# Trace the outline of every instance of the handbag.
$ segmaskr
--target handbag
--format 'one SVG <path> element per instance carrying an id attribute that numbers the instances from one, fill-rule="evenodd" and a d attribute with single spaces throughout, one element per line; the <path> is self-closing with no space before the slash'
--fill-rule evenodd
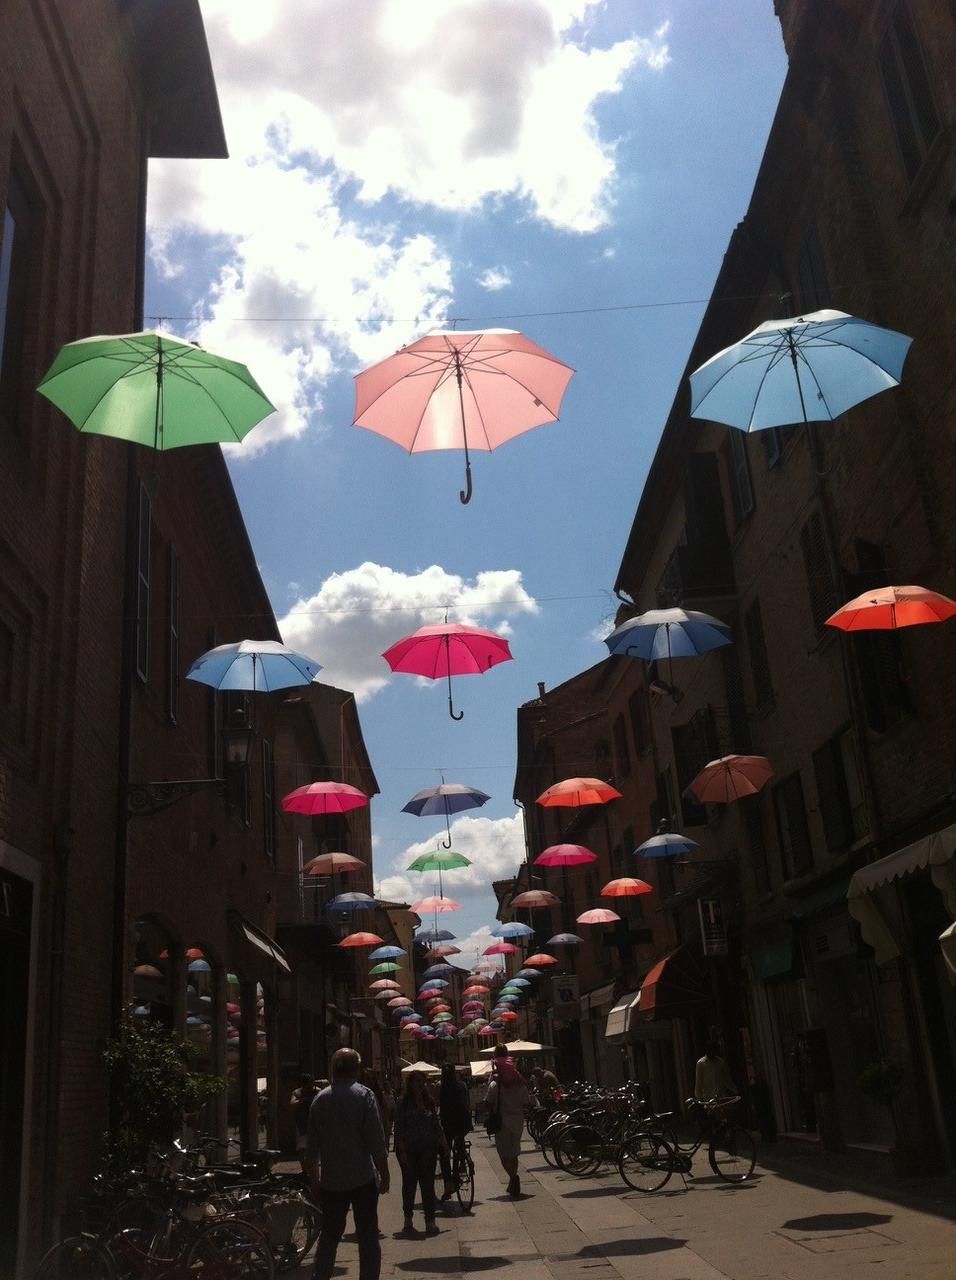
<path id="1" fill-rule="evenodd" d="M 493 1137 L 501 1130 L 502 1126 L 500 1083 L 496 1089 L 496 1100 L 494 1109 L 489 1112 L 486 1121 L 486 1131 L 489 1137 Z"/>

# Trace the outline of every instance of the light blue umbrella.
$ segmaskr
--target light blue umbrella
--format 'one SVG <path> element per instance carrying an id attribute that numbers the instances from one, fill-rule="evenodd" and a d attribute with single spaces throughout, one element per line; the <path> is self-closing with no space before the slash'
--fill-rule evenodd
<path id="1" fill-rule="evenodd" d="M 429 990 L 442 990 L 451 984 L 445 979 L 436 977 L 422 983 L 419 989 L 420 993 Z"/>
<path id="2" fill-rule="evenodd" d="M 510 988 L 521 988 L 528 987 L 532 984 L 529 979 L 515 976 L 509 979 L 508 986 Z"/>
<path id="3" fill-rule="evenodd" d="M 436 942 L 451 941 L 455 940 L 455 935 L 446 929 L 441 929 L 434 928 L 417 933 L 414 940 L 419 943 L 428 944 Z"/>
<path id="4" fill-rule="evenodd" d="M 187 967 L 189 973 L 211 973 L 211 966 L 205 959 L 196 959 L 189 963 Z"/>
<path id="5" fill-rule="evenodd" d="M 529 979 L 533 981 L 539 979 L 542 975 L 540 971 L 530 968 L 522 968 L 512 981 L 512 985 L 518 979 Z M 566 935 L 570 937 L 575 935 Z M 555 941 L 552 938 L 551 942 Z"/>
<path id="6" fill-rule="evenodd" d="M 500 924 L 491 929 L 491 935 L 495 937 L 507 938 L 524 937 L 528 937 L 534 935 L 534 929 L 524 923 L 517 921 L 513 921 Z"/>
<path id="7" fill-rule="evenodd" d="M 650 859 L 674 857 L 688 854 L 699 847 L 698 843 L 679 833 L 664 832 L 654 836 L 637 847 L 634 851 L 635 855 Z"/>
<path id="8" fill-rule="evenodd" d="M 584 939 L 579 936 L 568 932 L 555 934 L 546 944 L 547 946 L 560 945 L 575 946 L 583 943 Z"/>
<path id="9" fill-rule="evenodd" d="M 338 895 L 328 903 L 328 911 L 341 911 L 366 910 L 374 909 L 377 905 L 376 899 L 368 894 L 357 892 L 349 892 Z"/>
<path id="10" fill-rule="evenodd" d="M 679 696 L 673 684 L 672 658 L 692 657 L 731 643 L 732 639 L 730 628 L 719 620 L 701 612 L 673 608 L 647 611 L 621 624 L 606 637 L 605 642 L 612 655 L 624 655 L 651 661 L 668 660 L 669 691 L 676 702 Z"/>
<path id="11" fill-rule="evenodd" d="M 385 945 L 375 949 L 367 955 L 369 960 L 382 960 L 395 959 L 408 953 L 405 950 L 397 946 L 389 945 Z"/>
<path id="12" fill-rule="evenodd" d="M 423 976 L 426 978 L 443 977 L 456 972 L 455 966 L 440 963 L 431 966 L 424 970 Z"/>
<path id="13" fill-rule="evenodd" d="M 691 416 L 723 423 L 747 432 L 803 422 L 831 420 L 867 398 L 898 384 L 912 338 L 839 311 L 822 310 L 797 318 L 766 321 L 738 342 L 715 354 L 691 375 Z"/>
<path id="14" fill-rule="evenodd" d="M 187 673 L 187 679 L 203 683 L 218 690 L 263 692 L 311 684 L 321 669 L 320 665 L 276 641 L 262 640 L 243 640 L 236 643 L 224 644 L 206 652 L 194 662 Z"/>

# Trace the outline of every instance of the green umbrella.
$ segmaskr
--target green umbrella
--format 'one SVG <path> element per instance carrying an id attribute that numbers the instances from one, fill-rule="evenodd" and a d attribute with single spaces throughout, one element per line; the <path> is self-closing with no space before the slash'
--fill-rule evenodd
<path id="1" fill-rule="evenodd" d="M 453 850 L 437 849 L 421 855 L 412 862 L 407 869 L 423 872 L 432 870 L 445 871 L 470 865 L 471 861 Z"/>
<path id="2" fill-rule="evenodd" d="M 81 431 L 108 435 L 160 450 L 189 445 L 239 441 L 274 408 L 246 367 L 167 333 L 148 332 L 125 335 L 89 337 L 63 346 L 37 390 L 58 407 Z"/>
<path id="3" fill-rule="evenodd" d="M 401 966 L 391 961 L 385 961 L 375 965 L 368 971 L 372 975 L 386 974 L 399 971 Z"/>

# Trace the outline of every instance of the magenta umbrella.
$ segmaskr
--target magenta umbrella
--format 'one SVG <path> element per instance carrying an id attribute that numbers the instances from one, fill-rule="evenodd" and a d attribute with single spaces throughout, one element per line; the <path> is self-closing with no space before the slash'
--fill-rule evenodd
<path id="1" fill-rule="evenodd" d="M 393 671 L 422 676 L 435 680 L 446 676 L 448 683 L 448 706 L 451 719 L 463 719 L 463 712 L 456 713 L 453 708 L 451 681 L 452 675 L 482 674 L 493 666 L 512 659 L 508 640 L 487 629 L 446 622 L 421 627 L 386 650 L 383 656 Z"/>
<path id="2" fill-rule="evenodd" d="M 535 858 L 534 865 L 546 867 L 559 867 L 583 865 L 598 861 L 597 855 L 583 846 L 572 844 L 559 844 L 548 848 Z"/>
<path id="3" fill-rule="evenodd" d="M 489 451 L 533 427 L 557 420 L 563 395 L 574 371 L 516 330 L 492 329 L 466 332 L 436 330 L 356 376 L 353 424 L 374 431 L 411 452 L 464 448 L 467 488 L 459 493 L 462 504 L 468 503 L 473 493 L 469 449 Z"/>
<path id="4" fill-rule="evenodd" d="M 368 796 L 357 788 L 346 783 L 319 781 L 302 786 L 283 797 L 281 804 L 283 811 L 312 815 L 334 813 L 344 813 L 362 806 L 368 805 Z"/>

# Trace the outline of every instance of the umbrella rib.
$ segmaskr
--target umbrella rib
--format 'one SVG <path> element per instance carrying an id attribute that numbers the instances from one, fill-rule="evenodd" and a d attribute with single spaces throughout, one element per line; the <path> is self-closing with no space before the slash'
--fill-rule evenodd
<path id="1" fill-rule="evenodd" d="M 121 381 L 135 374 L 148 371 L 143 367 L 148 361 L 141 361 L 139 364 L 128 370 L 108 386 L 91 407 L 82 421 L 82 425 L 78 428 L 82 432 L 85 428 L 87 423 L 102 403 L 117 385 Z"/>
<path id="2" fill-rule="evenodd" d="M 817 389 L 819 397 L 826 409 L 829 417 L 832 422 L 834 416 L 818 379 L 813 368 L 800 347 L 796 347 L 796 351 L 799 358 L 805 366 Z"/>
<path id="3" fill-rule="evenodd" d="M 761 345 L 759 350 L 735 360 L 719 375 L 708 389 L 696 406 L 696 411 L 702 409 L 708 399 L 722 381 L 734 371 L 740 364 L 758 359 L 767 359 L 768 350 L 771 354 L 771 360 L 777 348 Z"/>
<path id="4" fill-rule="evenodd" d="M 223 421 L 238 443 L 244 438 L 238 434 L 234 425 L 217 399 L 192 373 L 175 368 L 172 375 L 193 385 L 209 399 L 218 411 Z M 243 385 L 249 386 L 245 382 Z"/>
<path id="5" fill-rule="evenodd" d="M 475 388 L 473 386 L 467 369 L 463 368 L 462 372 L 464 380 L 467 384 L 473 400 L 476 414 L 489 451 L 493 450 L 493 446 L 489 437 L 487 428 Z"/>
<path id="6" fill-rule="evenodd" d="M 762 391 L 767 378 L 772 370 L 782 361 L 786 349 L 781 345 L 771 356 L 762 374 L 755 393 L 751 410 L 748 420 L 748 432 L 752 425 Z"/>

